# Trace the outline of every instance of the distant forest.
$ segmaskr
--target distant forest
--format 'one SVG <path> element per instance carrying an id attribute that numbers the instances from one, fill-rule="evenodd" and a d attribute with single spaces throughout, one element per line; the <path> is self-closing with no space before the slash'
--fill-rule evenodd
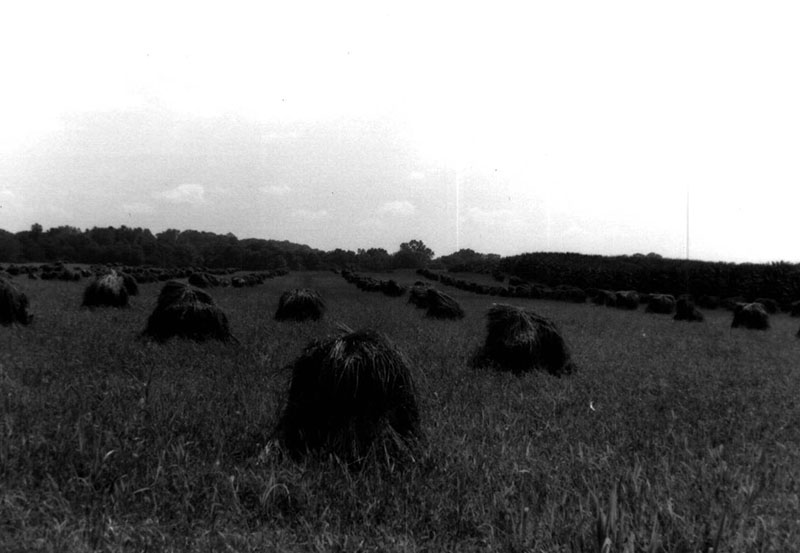
<path id="1" fill-rule="evenodd" d="M 740 296 L 749 300 L 765 296 L 784 302 L 800 300 L 800 264 L 777 262 L 765 264 L 712 262 L 693 260 L 667 259 L 655 254 L 610 257 L 572 253 L 529 253 L 506 257 L 463 249 L 450 255 L 434 258 L 434 253 L 419 239 L 400 244 L 398 251 L 391 253 L 382 248 L 324 251 L 291 242 L 250 238 L 238 239 L 235 235 L 189 230 L 170 229 L 156 234 L 147 229 L 125 227 L 97 227 L 85 230 L 65 225 L 45 230 L 37 223 L 29 230 L 15 233 L 0 230 L 0 261 L 8 263 L 43 262 L 58 261 L 93 264 L 116 263 L 133 266 L 232 268 L 247 270 L 314 270 L 347 268 L 368 271 L 389 271 L 400 268 L 423 268 L 461 272 L 493 274 L 499 280 L 510 275 L 547 286 L 569 285 L 589 289 L 631 290 L 677 294 L 711 295 L 723 297 Z"/>
<path id="2" fill-rule="evenodd" d="M 734 263 L 664 258 L 656 253 L 616 256 L 606 256 L 571 253 L 537 252 L 505 257 L 481 254 L 468 250 L 463 250 L 434 260 L 434 268 L 445 269 L 450 272 L 479 273 L 491 273 L 498 281 L 510 283 L 509 277 L 545 287 L 573 286 L 586 290 L 633 290 L 646 293 L 663 293 L 677 295 L 688 293 L 696 297 L 710 296 L 751 301 L 761 298 L 771 298 L 784 306 L 800 299 L 800 265 L 781 261 L 769 263 Z"/>
<path id="3" fill-rule="evenodd" d="M 156 234 L 147 229 L 125 227 L 96 227 L 85 230 L 69 226 L 55 227 L 45 231 L 40 224 L 33 224 L 30 230 L 13 233 L 0 229 L 0 261 L 9 263 L 48 262 L 57 261 L 94 264 L 119 263 L 132 266 L 149 265 L 161 267 L 178 267 L 237 268 L 245 270 L 314 270 L 330 268 L 357 267 L 364 270 L 384 271 L 396 268 L 418 268 L 428 264 L 434 253 L 420 241 L 414 240 L 401 244 L 399 250 L 392 254 L 381 248 L 360 249 L 356 251 L 337 249 L 327 252 L 291 242 L 250 238 L 241 240 L 231 233 L 222 235 L 211 232 L 169 229 Z"/>
<path id="4" fill-rule="evenodd" d="M 656 254 L 608 257 L 570 253 L 532 253 L 503 258 L 498 265 L 496 270 L 550 286 L 564 284 L 588 289 L 631 290 L 648 293 L 665 293 L 677 295 L 688 293 L 696 297 L 711 296 L 722 298 L 739 298 L 750 301 L 760 298 L 772 298 L 784 305 L 800 299 L 800 265 L 784 262 L 776 262 L 764 264 L 714 262 L 663 258 Z"/>

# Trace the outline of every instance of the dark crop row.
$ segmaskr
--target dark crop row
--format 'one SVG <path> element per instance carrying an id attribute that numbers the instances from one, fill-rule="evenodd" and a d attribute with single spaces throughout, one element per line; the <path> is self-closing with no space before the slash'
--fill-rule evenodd
<path id="1" fill-rule="evenodd" d="M 341 275 L 346 281 L 354 285 L 362 291 L 379 292 L 391 297 L 399 297 L 405 294 L 406 289 L 394 280 L 386 280 L 376 279 L 372 277 L 361 275 L 349 270 L 342 270 Z"/>
<path id="2" fill-rule="evenodd" d="M 164 268 L 145 266 L 124 266 L 119 264 L 101 265 L 93 265 L 89 267 L 70 266 L 60 263 L 33 265 L 20 265 L 10 264 L 4 270 L 0 269 L 0 276 L 6 275 L 11 277 L 25 275 L 31 279 L 71 281 L 79 281 L 84 278 L 94 278 L 113 270 L 133 276 L 138 283 L 164 282 L 175 279 L 188 278 L 193 285 L 202 288 L 222 286 L 246 287 L 261 284 L 267 279 L 288 274 L 287 270 L 270 270 L 254 272 L 241 275 L 236 268 L 212 269 L 201 267 Z"/>
<path id="3" fill-rule="evenodd" d="M 417 273 L 426 278 L 463 290 L 483 295 L 518 298 L 549 299 L 579 303 L 585 303 L 588 297 L 587 292 L 580 288 L 568 285 L 560 285 L 553 288 L 537 283 L 527 282 L 520 279 L 510 278 L 508 286 L 500 285 L 487 285 L 456 278 L 448 274 L 435 272 L 425 268 L 417 270 Z"/>
<path id="4" fill-rule="evenodd" d="M 482 284 L 453 277 L 451 274 L 437 272 L 427 269 L 419 269 L 417 273 L 429 279 L 463 290 L 483 295 L 532 299 L 546 299 L 579 303 L 583 303 L 589 300 L 594 304 L 623 309 L 637 309 L 639 305 L 650 305 L 653 298 L 670 297 L 675 297 L 668 294 L 640 293 L 633 290 L 609 290 L 592 288 L 584 289 L 575 286 L 561 285 L 552 288 L 539 283 L 528 282 L 516 276 L 509 276 L 507 286 L 498 284 L 492 285 Z M 793 316 L 800 316 L 800 300 L 783 304 L 772 298 L 748 298 L 741 296 L 722 298 L 716 296 L 704 295 L 694 298 L 686 293 L 678 296 L 691 300 L 699 307 L 705 309 L 715 309 L 720 307 L 733 311 L 738 305 L 756 302 L 762 304 L 768 313 L 773 314 L 781 310 L 788 312 Z M 657 308 L 650 308 L 648 312 L 659 312 Z"/>

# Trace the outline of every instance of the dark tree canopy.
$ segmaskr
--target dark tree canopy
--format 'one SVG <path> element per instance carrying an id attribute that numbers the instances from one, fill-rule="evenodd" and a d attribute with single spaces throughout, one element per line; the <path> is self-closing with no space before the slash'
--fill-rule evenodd
<path id="1" fill-rule="evenodd" d="M 392 264 L 392 258 L 388 252 L 382 248 L 371 248 L 367 249 L 359 249 L 356 256 L 358 265 L 365 270 L 376 271 L 384 271 L 390 269 Z"/>
<path id="2" fill-rule="evenodd" d="M 394 254 L 395 262 L 395 266 L 399 268 L 421 268 L 426 266 L 433 259 L 434 252 L 429 248 L 420 240 L 415 239 L 408 242 L 401 243 L 399 251 Z"/>
<path id="3" fill-rule="evenodd" d="M 148 229 L 128 227 L 96 227 L 84 230 L 69 225 L 45 229 L 36 222 L 27 230 L 14 233 L 0 230 L 0 264 L 60 262 L 95 264 L 118 263 L 134 266 L 236 268 L 250 271 L 344 269 L 380 272 L 409 268 L 441 269 L 453 272 L 494 274 L 502 279 L 512 276 L 553 288 L 563 285 L 602 290 L 635 290 L 641 293 L 663 293 L 678 297 L 688 292 L 700 301 L 704 298 L 724 298 L 740 296 L 750 301 L 761 298 L 772 298 L 781 309 L 790 309 L 790 304 L 800 298 L 800 264 L 780 261 L 766 264 L 713 262 L 664 258 L 654 253 L 610 257 L 572 253 L 538 252 L 505 257 L 465 249 L 434 259 L 434 252 L 418 239 L 402 243 L 397 252 L 390 254 L 386 249 L 374 247 L 355 251 L 338 249 L 327 252 L 284 240 L 249 238 L 240 239 L 231 233 L 219 234 L 205 231 L 168 229 L 154 234 Z"/>
<path id="4" fill-rule="evenodd" d="M 320 268 L 323 262 L 321 256 L 325 253 L 305 245 L 283 241 L 256 239 L 239 240 L 235 235 L 189 230 L 168 229 L 155 235 L 148 229 L 126 227 L 96 227 L 84 230 L 74 227 L 62 226 L 43 231 L 41 225 L 35 223 L 30 230 L 14 233 L 0 232 L 0 262 L 8 263 L 61 261 L 79 263 L 122 263 L 128 265 L 149 265 L 166 267 L 187 266 L 200 266 L 221 268 L 234 267 L 250 270 L 283 269 L 295 270 Z"/>

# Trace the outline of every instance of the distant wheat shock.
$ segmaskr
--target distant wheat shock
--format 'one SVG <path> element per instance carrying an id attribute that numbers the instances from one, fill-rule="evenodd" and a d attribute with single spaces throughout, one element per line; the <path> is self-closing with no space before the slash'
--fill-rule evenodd
<path id="1" fill-rule="evenodd" d="M 645 311 L 649 313 L 666 314 L 670 314 L 675 310 L 676 302 L 674 296 L 667 294 L 651 294 L 647 307 Z"/>
<path id="2" fill-rule="evenodd" d="M 704 321 L 704 316 L 695 306 L 694 302 L 690 296 L 682 296 L 677 300 L 676 307 L 676 312 L 674 319 L 679 321 L 700 322 Z"/>
<path id="3" fill-rule="evenodd" d="M 398 297 L 402 296 L 405 292 L 405 288 L 401 286 L 394 280 L 389 280 L 385 281 L 380 281 L 380 291 L 386 295 L 392 297 Z"/>
<path id="4" fill-rule="evenodd" d="M 419 282 L 413 285 L 410 289 L 408 302 L 418 308 L 425 309 L 428 307 L 428 294 L 429 286 L 423 283 Z"/>
<path id="5" fill-rule="evenodd" d="M 19 290 L 7 279 L 0 277 L 0 324 L 9 325 L 16 323 L 27 325 L 32 321 L 33 317 L 28 311 L 28 299 L 26 295 Z"/>
<path id="6" fill-rule="evenodd" d="M 427 308 L 426 315 L 427 317 L 439 319 L 462 319 L 465 315 L 463 310 L 456 300 L 450 296 L 433 288 L 429 288 L 426 292 L 425 304 Z"/>
<path id="7" fill-rule="evenodd" d="M 82 305 L 85 307 L 100 307 L 104 306 L 115 307 L 127 307 L 129 303 L 129 288 L 125 283 L 125 278 L 113 270 L 95 278 L 87 287 L 84 292 Z"/>
<path id="8" fill-rule="evenodd" d="M 615 301 L 614 306 L 621 309 L 626 309 L 633 310 L 637 309 L 640 302 L 639 294 L 635 291 L 630 290 L 628 291 L 617 291 L 615 295 Z"/>
<path id="9" fill-rule="evenodd" d="M 320 294 L 314 290 L 306 289 L 295 289 L 293 290 L 284 292 L 279 299 L 279 304 L 274 317 L 277 320 L 281 321 L 292 320 L 296 321 L 317 320 L 321 318 L 324 314 L 326 309 L 326 305 Z"/>
<path id="10" fill-rule="evenodd" d="M 740 304 L 735 307 L 733 319 L 731 326 L 734 328 L 743 327 L 747 329 L 766 330 L 770 327 L 769 320 L 769 316 L 766 310 L 762 304 L 756 302 L 747 304 Z"/>
<path id="11" fill-rule="evenodd" d="M 473 365 L 478 367 L 487 365 L 517 373 L 539 370 L 558 376 L 572 373 L 575 369 L 569 350 L 559 330 L 552 321 L 533 312 L 505 304 L 495 304 L 487 314 L 487 335 L 484 345 L 473 357 Z"/>
<path id="12" fill-rule="evenodd" d="M 150 337 L 158 341 L 165 341 L 174 336 L 201 341 L 212 339 L 224 341 L 233 340 L 226 314 L 216 304 L 211 296 L 206 292 L 176 281 L 170 281 L 165 284 L 159 295 L 156 306 L 149 318 L 143 336 Z"/>

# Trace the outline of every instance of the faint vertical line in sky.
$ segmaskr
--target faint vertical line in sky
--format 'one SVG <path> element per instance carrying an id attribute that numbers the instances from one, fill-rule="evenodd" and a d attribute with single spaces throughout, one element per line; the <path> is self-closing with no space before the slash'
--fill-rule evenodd
<path id="1" fill-rule="evenodd" d="M 686 194 L 686 258 L 688 261 L 690 254 L 690 201 L 689 188 L 687 185 Z"/>
<path id="2" fill-rule="evenodd" d="M 548 196 L 545 201 L 546 209 L 546 236 L 547 250 L 551 252 L 551 201 Z"/>
<path id="3" fill-rule="evenodd" d="M 460 168 L 456 170 L 455 186 L 456 198 L 456 218 L 455 222 L 456 244 L 456 251 L 460 251 L 460 198 L 461 176 L 461 170 Z"/>

